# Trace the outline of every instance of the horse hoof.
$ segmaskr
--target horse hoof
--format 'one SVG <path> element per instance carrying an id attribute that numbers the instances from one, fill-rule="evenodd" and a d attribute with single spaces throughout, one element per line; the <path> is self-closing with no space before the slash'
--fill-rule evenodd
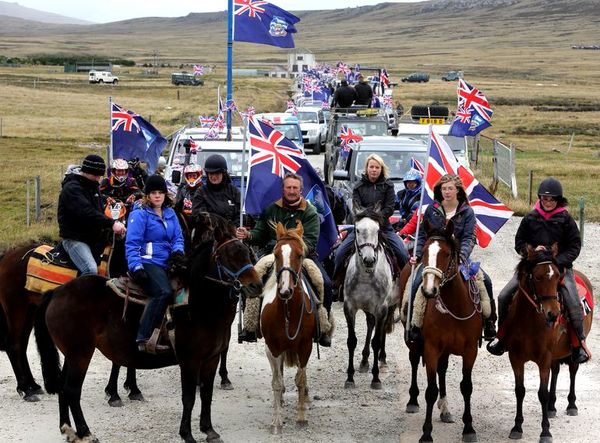
<path id="1" fill-rule="evenodd" d="M 229 381 L 225 382 L 221 382 L 220 387 L 223 390 L 233 390 L 234 388 L 231 382 Z"/>
<path id="2" fill-rule="evenodd" d="M 509 437 L 511 439 L 515 439 L 517 440 L 522 438 L 523 433 L 521 432 L 515 431 L 511 431 Z"/>
<path id="3" fill-rule="evenodd" d="M 139 393 L 131 394 L 128 395 L 129 400 L 134 401 L 145 401 L 145 398 L 144 398 L 142 393 L 140 391 Z"/>
<path id="4" fill-rule="evenodd" d="M 419 405 L 412 404 L 408 404 L 407 403 L 405 412 L 408 413 L 415 413 L 419 412 L 420 408 Z"/>
<path id="5" fill-rule="evenodd" d="M 36 395 L 42 395 L 45 393 L 43 389 L 40 386 L 36 385 L 37 386 L 32 386 L 30 390 L 30 393 Z"/>
<path id="6" fill-rule="evenodd" d="M 578 416 L 578 409 L 576 408 L 568 408 L 566 411 L 567 415 L 570 416 Z"/>
<path id="7" fill-rule="evenodd" d="M 74 442 L 77 437 L 75 430 L 68 424 L 63 424 L 60 428 L 61 434 L 65 435 L 65 438 L 67 442 Z"/>
<path id="8" fill-rule="evenodd" d="M 380 372 L 384 373 L 388 373 L 389 372 L 389 368 L 386 362 L 380 362 L 379 367 Z"/>
<path id="9" fill-rule="evenodd" d="M 36 402 L 40 401 L 40 399 L 37 394 L 32 393 L 28 393 L 24 395 L 23 400 L 27 402 Z"/>
<path id="10" fill-rule="evenodd" d="M 557 411 L 555 410 L 548 410 L 548 418 L 556 418 Z"/>
<path id="11" fill-rule="evenodd" d="M 539 443 L 552 443 L 553 439 L 552 436 L 541 436 L 539 440 Z"/>
<path id="12" fill-rule="evenodd" d="M 280 435 L 282 432 L 282 426 L 280 425 L 271 425 L 270 427 L 270 431 L 272 435 Z"/>
<path id="13" fill-rule="evenodd" d="M 219 434 L 213 429 L 213 430 L 208 431 L 206 440 L 207 442 L 216 443 L 222 443 L 222 440 Z"/>
<path id="14" fill-rule="evenodd" d="M 379 381 L 373 381 L 371 384 L 371 389 L 376 390 L 381 390 L 382 388 L 382 383 Z"/>
<path id="15" fill-rule="evenodd" d="M 369 365 L 368 363 L 362 364 L 364 363 L 361 363 L 358 370 L 359 373 L 367 373 L 369 370 Z"/>
<path id="16" fill-rule="evenodd" d="M 440 413 L 440 418 L 443 423 L 454 423 L 455 421 L 451 413 L 450 412 Z M 465 434 L 468 435 L 470 434 Z"/>
<path id="17" fill-rule="evenodd" d="M 300 420 L 296 422 L 296 428 L 299 429 L 304 429 L 308 427 L 308 421 L 306 420 Z"/>
<path id="18" fill-rule="evenodd" d="M 429 437 L 423 436 L 419 439 L 419 443 L 426 442 L 433 442 L 433 438 L 431 436 Z"/>
<path id="19" fill-rule="evenodd" d="M 354 381 L 346 381 L 344 387 L 347 389 L 354 389 L 356 387 Z"/>
<path id="20" fill-rule="evenodd" d="M 121 399 L 119 398 L 120 399 L 113 400 L 109 400 L 108 402 L 109 406 L 114 407 L 123 407 L 123 403 Z"/>
<path id="21" fill-rule="evenodd" d="M 190 436 L 182 437 L 185 443 L 197 443 L 197 441 L 192 437 L 194 436 L 188 435 Z"/>
<path id="22" fill-rule="evenodd" d="M 472 443 L 477 442 L 477 435 L 474 433 L 471 433 L 467 434 L 463 434 L 462 439 L 463 442 Z"/>

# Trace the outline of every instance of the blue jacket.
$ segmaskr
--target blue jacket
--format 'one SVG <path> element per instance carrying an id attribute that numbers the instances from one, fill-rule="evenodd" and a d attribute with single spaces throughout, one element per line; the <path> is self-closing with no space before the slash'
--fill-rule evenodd
<path id="1" fill-rule="evenodd" d="M 163 215 L 162 219 L 150 207 L 142 206 L 131 212 L 128 219 L 126 239 L 125 244 L 128 267 L 131 272 L 143 268 L 143 264 L 153 264 L 166 269 L 168 260 L 173 252 L 184 252 L 184 241 L 181 228 L 175 212 L 172 208 L 163 208 Z"/>
<path id="2" fill-rule="evenodd" d="M 466 203 L 461 203 L 457 209 L 455 214 L 451 219 L 454 225 L 454 235 L 460 246 L 460 254 L 461 260 L 466 261 L 470 256 L 476 241 L 476 219 L 473 209 Z M 428 206 L 424 214 L 423 219 L 428 221 L 431 226 L 441 230 L 445 229 L 446 223 L 446 215 L 443 206 L 437 201 Z M 424 229 L 420 229 L 416 251 L 419 258 L 422 256 L 422 250 L 426 240 L 426 234 Z"/>

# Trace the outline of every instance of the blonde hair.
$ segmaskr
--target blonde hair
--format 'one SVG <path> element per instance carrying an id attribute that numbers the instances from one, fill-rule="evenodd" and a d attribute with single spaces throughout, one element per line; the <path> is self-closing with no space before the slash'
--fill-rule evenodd
<path id="1" fill-rule="evenodd" d="M 389 169 L 388 167 L 383 160 L 378 154 L 372 154 L 367 157 L 367 158 L 365 162 L 364 170 L 364 174 L 367 175 L 368 173 L 368 167 L 369 161 L 373 160 L 377 162 L 381 167 L 384 178 L 387 179 L 389 176 Z"/>

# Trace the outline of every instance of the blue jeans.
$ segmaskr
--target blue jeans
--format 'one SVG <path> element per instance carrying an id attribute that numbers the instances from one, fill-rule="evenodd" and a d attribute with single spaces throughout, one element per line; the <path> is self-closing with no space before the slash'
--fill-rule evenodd
<path id="1" fill-rule="evenodd" d="M 150 337 L 154 329 L 159 326 L 164 314 L 168 303 L 173 294 L 171 286 L 166 270 L 158 266 L 151 264 L 144 264 L 143 266 L 149 278 L 143 286 L 144 291 L 149 298 L 149 301 L 142 316 L 136 340 L 138 342 L 147 341 Z"/>
<path id="2" fill-rule="evenodd" d="M 355 239 L 355 232 L 353 228 L 349 229 L 347 235 L 338 247 L 335 254 L 334 261 L 334 276 L 343 264 L 343 258 L 347 255 L 348 249 L 352 247 L 354 243 Z"/>
<path id="3" fill-rule="evenodd" d="M 89 245 L 80 241 L 68 239 L 63 239 L 62 244 L 64 249 L 67 253 L 72 261 L 80 272 L 80 276 L 98 274 L 98 267 Z"/>

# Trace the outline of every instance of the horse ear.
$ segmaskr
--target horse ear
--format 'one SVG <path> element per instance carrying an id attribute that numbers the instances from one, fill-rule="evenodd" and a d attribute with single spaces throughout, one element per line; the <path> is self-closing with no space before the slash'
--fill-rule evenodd
<path id="1" fill-rule="evenodd" d="M 445 233 L 448 238 L 449 238 L 453 237 L 454 233 L 454 224 L 452 220 L 448 220 L 448 221 L 445 228 Z"/>
<path id="2" fill-rule="evenodd" d="M 360 204 L 359 202 L 355 201 L 353 201 L 353 205 L 352 210 L 353 214 L 356 215 L 364 211 L 364 209 Z"/>
<path id="3" fill-rule="evenodd" d="M 536 253 L 535 249 L 531 244 L 527 244 L 526 246 L 526 250 L 525 251 L 527 260 L 532 261 L 535 257 L 537 253 Z"/>
<path id="4" fill-rule="evenodd" d="M 297 220 L 296 223 L 297 225 L 295 229 L 299 236 L 302 237 L 303 237 L 303 233 L 304 231 L 302 223 L 300 220 Z"/>
<path id="5" fill-rule="evenodd" d="M 382 211 L 382 203 L 381 201 L 377 201 L 374 206 L 373 208 L 374 212 L 379 213 Z"/>
<path id="6" fill-rule="evenodd" d="M 432 226 L 428 219 L 423 219 L 423 227 L 427 235 L 427 237 L 429 237 L 432 230 Z"/>
<path id="7" fill-rule="evenodd" d="M 551 249 L 552 257 L 555 258 L 558 254 L 558 243 L 556 242 L 554 242 L 551 247 Z"/>
<path id="8" fill-rule="evenodd" d="M 278 222 L 276 226 L 276 235 L 277 239 L 278 239 L 284 235 L 286 231 L 282 223 L 280 222 Z"/>

